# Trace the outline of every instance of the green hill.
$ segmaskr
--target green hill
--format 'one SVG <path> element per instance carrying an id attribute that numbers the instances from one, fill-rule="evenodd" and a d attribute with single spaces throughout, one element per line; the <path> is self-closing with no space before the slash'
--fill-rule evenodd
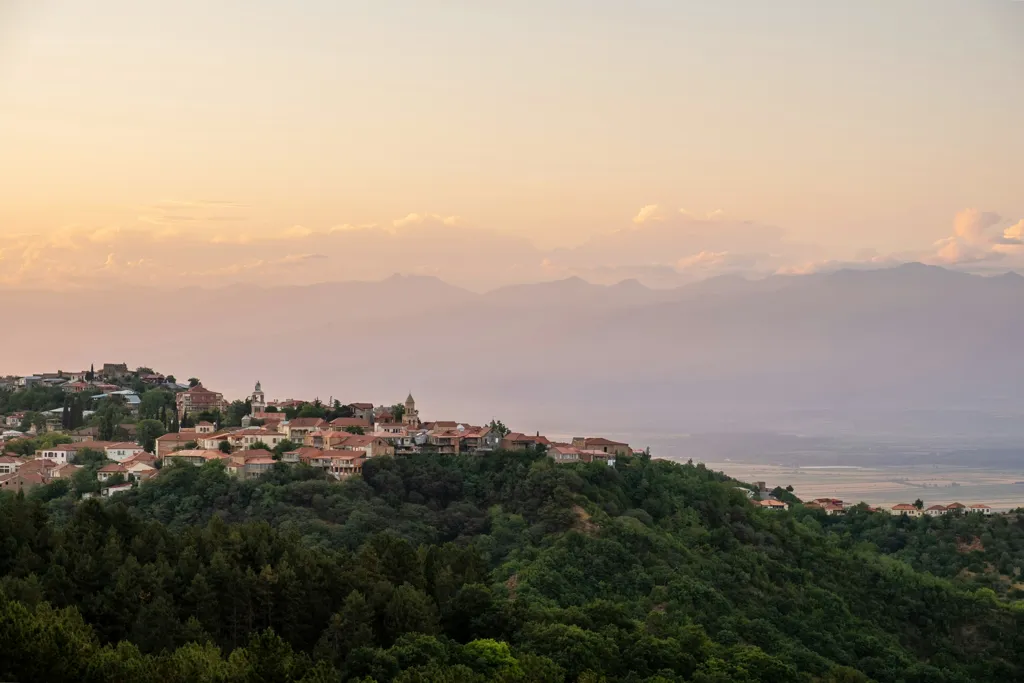
<path id="1" fill-rule="evenodd" d="M 727 477 L 704 468 L 633 457 L 608 465 L 557 465 L 538 455 L 498 454 L 486 457 L 375 458 L 366 463 L 363 478 L 336 484 L 307 469 L 278 470 L 257 481 L 233 481 L 216 465 L 170 468 L 153 481 L 106 503 L 74 501 L 54 487 L 0 498 L 0 648 L 0 679 L 114 681 L 483 681 L 829 681 L 951 682 L 1024 680 L 1024 611 L 990 591 L 923 573 L 848 529 L 837 529 L 808 511 L 774 513 L 756 509 Z"/>

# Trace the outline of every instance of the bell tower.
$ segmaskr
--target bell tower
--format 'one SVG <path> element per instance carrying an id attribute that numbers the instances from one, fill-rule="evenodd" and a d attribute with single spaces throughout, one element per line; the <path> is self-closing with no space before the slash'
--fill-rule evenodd
<path id="1" fill-rule="evenodd" d="M 407 427 L 419 427 L 420 422 L 414 399 L 410 392 L 405 402 L 405 411 L 403 415 L 403 424 Z"/>
<path id="2" fill-rule="evenodd" d="M 264 412 L 266 405 L 265 395 L 261 387 L 261 383 L 257 381 L 253 392 L 250 399 L 251 403 L 251 413 L 255 414 Z"/>

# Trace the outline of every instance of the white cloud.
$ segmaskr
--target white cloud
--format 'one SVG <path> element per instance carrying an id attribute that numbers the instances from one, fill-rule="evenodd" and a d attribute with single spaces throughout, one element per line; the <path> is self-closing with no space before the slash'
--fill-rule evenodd
<path id="1" fill-rule="evenodd" d="M 1011 242 L 1024 243 L 1024 219 L 1017 223 L 1017 224 L 1007 228 L 1004 232 L 1004 240 Z"/>
<path id="2" fill-rule="evenodd" d="M 658 204 L 651 204 L 642 207 L 633 219 L 633 224 L 640 225 L 650 222 L 660 222 L 665 220 L 667 214 Z"/>
<path id="3" fill-rule="evenodd" d="M 925 255 L 922 260 L 930 264 L 949 266 L 968 265 L 1001 260 L 1018 252 L 1022 242 L 1019 235 L 1024 221 L 1000 231 L 998 226 L 1005 221 L 998 214 L 966 208 L 954 217 L 953 234 L 936 242 L 931 253 Z"/>

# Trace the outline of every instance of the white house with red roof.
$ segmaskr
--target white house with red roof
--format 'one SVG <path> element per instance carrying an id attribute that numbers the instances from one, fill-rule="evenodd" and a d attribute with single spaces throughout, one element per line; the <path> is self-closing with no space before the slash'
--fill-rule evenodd
<path id="1" fill-rule="evenodd" d="M 141 453 L 145 453 L 145 449 L 141 445 L 128 442 L 118 442 L 107 445 L 104 450 L 107 458 L 116 462 L 121 462 Z"/>

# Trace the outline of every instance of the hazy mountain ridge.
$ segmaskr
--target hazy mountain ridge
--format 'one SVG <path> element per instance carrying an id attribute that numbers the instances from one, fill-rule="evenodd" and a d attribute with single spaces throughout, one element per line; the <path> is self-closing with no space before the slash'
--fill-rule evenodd
<path id="1" fill-rule="evenodd" d="M 588 429 L 620 433 L 671 426 L 671 430 L 696 430 L 712 425 L 756 423 L 764 429 L 765 416 L 785 411 L 830 410 L 842 418 L 869 412 L 911 410 L 996 410 L 1023 413 L 1024 356 L 1018 349 L 1024 334 L 1024 277 L 980 277 L 910 263 L 898 268 L 800 276 L 777 276 L 754 282 L 726 276 L 670 290 L 653 290 L 634 282 L 604 287 L 576 279 L 503 288 L 479 295 L 430 277 L 394 276 L 383 281 L 162 293 L 147 291 L 7 297 L 8 310 L 66 310 L 75 327 L 72 336 L 20 332 L 6 339 L 7 372 L 76 367 L 109 360 L 151 365 L 177 373 L 195 373 L 227 394 L 241 395 L 257 377 L 279 397 L 340 394 L 382 402 L 414 390 L 434 412 L 482 420 L 498 415 L 529 429 Z M 109 310 L 135 321 L 111 323 Z"/>

